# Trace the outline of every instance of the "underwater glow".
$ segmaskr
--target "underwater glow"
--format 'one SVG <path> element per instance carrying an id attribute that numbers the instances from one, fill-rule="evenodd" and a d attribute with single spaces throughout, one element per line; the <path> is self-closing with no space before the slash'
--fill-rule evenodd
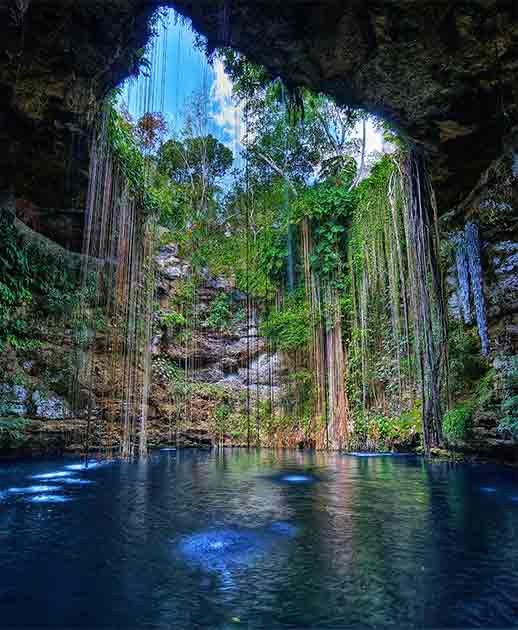
<path id="1" fill-rule="evenodd" d="M 64 496 L 60 495 L 40 494 L 42 495 L 37 495 L 31 498 L 29 502 L 36 503 L 63 503 L 69 501 L 70 499 Z"/>
<path id="2" fill-rule="evenodd" d="M 262 553 L 266 552 L 275 544 L 287 538 L 294 538 L 298 532 L 298 528 L 288 522 L 278 521 L 266 527 L 258 528 L 228 528 L 198 533 L 187 537 L 180 543 L 180 550 L 187 559 L 209 570 L 225 572 L 234 567 L 251 563 Z"/>
<path id="3" fill-rule="evenodd" d="M 26 494 L 57 491 L 63 488 L 57 485 L 56 486 L 40 485 L 33 485 L 35 486 L 21 487 L 16 487 L 8 488 L 7 492 L 15 494 Z"/>
<path id="4" fill-rule="evenodd" d="M 309 475 L 301 474 L 287 474 L 282 476 L 281 476 L 280 480 L 284 482 L 297 484 L 302 483 L 310 483 L 315 481 L 315 478 Z"/>
<path id="5" fill-rule="evenodd" d="M 66 478 L 62 479 L 62 483 L 68 484 L 71 485 L 84 485 L 93 484 L 94 482 L 90 480 L 82 479 L 74 477 L 68 477 L 70 478 Z"/>
<path id="6" fill-rule="evenodd" d="M 496 493 L 496 488 L 492 487 L 482 487 L 479 489 L 483 492 L 488 493 Z"/>
<path id="7" fill-rule="evenodd" d="M 54 472 L 35 475 L 32 476 L 33 479 L 47 479 L 62 478 L 71 476 L 71 472 L 64 471 L 60 471 L 58 472 Z"/>
<path id="8" fill-rule="evenodd" d="M 290 523 L 283 521 L 276 521 L 270 526 L 270 530 L 276 534 L 281 536 L 285 536 L 291 538 L 295 537 L 299 533 L 299 528 Z"/>
<path id="9" fill-rule="evenodd" d="M 261 538 L 251 530 L 223 529 L 191 535 L 183 540 L 180 546 L 181 553 L 191 561 L 209 570 L 225 570 L 231 565 L 241 564 L 249 562 L 252 555 L 257 554 L 263 547 Z"/>

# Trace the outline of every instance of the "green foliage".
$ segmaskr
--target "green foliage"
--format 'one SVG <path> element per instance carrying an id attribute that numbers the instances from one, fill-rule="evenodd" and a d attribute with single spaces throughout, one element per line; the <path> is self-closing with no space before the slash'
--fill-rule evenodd
<path id="1" fill-rule="evenodd" d="M 16 417 L 18 418 L 0 418 L 0 449 L 9 449 L 18 447 L 26 440 L 26 436 L 25 432 L 30 422 L 28 419 Z"/>
<path id="2" fill-rule="evenodd" d="M 214 330 L 223 331 L 228 329 L 233 319 L 232 300 L 229 294 L 221 292 L 215 298 L 210 305 L 209 313 L 203 325 L 207 328 Z"/>
<path id="3" fill-rule="evenodd" d="M 160 355 L 153 358 L 153 362 L 152 365 L 154 377 L 163 381 L 179 383 L 183 383 L 184 379 L 182 369 L 173 363 L 167 356 Z"/>
<path id="4" fill-rule="evenodd" d="M 474 387 L 472 396 L 461 402 L 454 408 L 445 414 L 443 420 L 443 434 L 448 443 L 453 444 L 464 441 L 469 437 L 474 412 L 482 407 L 492 397 L 495 374 L 493 370 L 489 370 L 484 376 L 477 381 Z"/>
<path id="5" fill-rule="evenodd" d="M 79 265 L 74 256 L 56 246 L 52 247 L 44 240 L 30 239 L 16 228 L 12 216 L 2 212 L 0 216 L 0 347 L 10 346 L 19 349 L 34 349 L 38 343 L 36 336 L 38 326 L 43 318 L 49 318 L 58 323 L 70 322 L 76 308 L 83 296 L 79 288 Z"/>
<path id="6" fill-rule="evenodd" d="M 336 279 L 340 274 L 344 263 L 343 256 L 345 251 L 346 223 L 353 213 L 355 197 L 353 192 L 349 188 L 352 173 L 344 173 L 343 180 L 335 178 L 307 189 L 297 197 L 294 203 L 294 221 L 299 222 L 305 217 L 310 219 L 311 223 L 314 244 L 311 254 L 310 262 L 315 272 L 323 278 Z"/>
<path id="7" fill-rule="evenodd" d="M 499 423 L 498 430 L 503 433 L 508 433 L 514 438 L 518 438 L 518 357 L 513 357 L 504 373 L 504 394 L 501 406 L 501 410 L 503 416 Z"/>
<path id="8" fill-rule="evenodd" d="M 443 434 L 447 441 L 451 443 L 460 442 L 464 441 L 468 436 L 471 424 L 473 409 L 473 403 L 469 401 L 460 404 L 453 409 L 446 413 L 443 419 Z"/>
<path id="9" fill-rule="evenodd" d="M 232 165 L 233 159 L 232 151 L 210 134 L 205 136 L 193 137 L 187 137 L 182 141 L 174 139 L 169 140 L 162 145 L 158 153 L 158 171 L 165 175 L 178 184 L 190 184 L 194 181 L 198 181 L 205 177 L 210 184 L 216 179 L 224 176 Z"/>
<path id="10" fill-rule="evenodd" d="M 272 82 L 273 78 L 264 67 L 253 63 L 249 61 L 240 53 L 230 48 L 226 48 L 219 51 L 225 67 L 226 72 L 231 79 L 234 90 L 234 94 L 241 99 L 253 98 Z"/>
<path id="11" fill-rule="evenodd" d="M 171 200 L 169 194 L 155 177 L 156 170 L 153 158 L 145 156 L 136 136 L 137 131 L 130 122 L 121 115 L 115 108 L 111 100 L 108 100 L 105 106 L 106 110 L 106 124 L 108 145 L 112 152 L 115 160 L 127 179 L 131 192 L 139 202 L 142 210 L 161 216 L 167 213 L 165 205 Z"/>
<path id="12" fill-rule="evenodd" d="M 452 394 L 457 397 L 461 396 L 471 389 L 475 384 L 487 370 L 487 361 L 480 355 L 480 344 L 476 327 L 467 329 L 461 322 L 456 321 L 450 324 L 449 339 L 449 384 Z"/>
<path id="13" fill-rule="evenodd" d="M 348 241 L 352 265 L 352 272 L 360 276 L 364 270 L 370 271 L 375 265 L 378 246 L 384 236 L 386 223 L 392 222 L 388 200 L 389 183 L 395 168 L 395 162 L 392 156 L 385 156 L 374 165 L 368 177 L 363 180 L 354 191 L 354 200 L 351 226 Z M 386 243 L 390 247 L 394 243 Z"/>
<path id="14" fill-rule="evenodd" d="M 310 310 L 306 302 L 298 296 L 290 296 L 280 310 L 272 309 L 261 325 L 260 331 L 262 335 L 270 339 L 278 350 L 283 351 L 289 351 L 307 347 L 310 339 Z"/>
<path id="15" fill-rule="evenodd" d="M 185 316 L 182 313 L 172 310 L 173 311 L 163 312 L 158 315 L 159 319 L 160 325 L 168 329 L 173 332 L 178 331 L 186 327 L 187 323 Z"/>
<path id="16" fill-rule="evenodd" d="M 355 415 L 354 430 L 350 446 L 354 450 L 408 450 L 416 447 L 418 443 L 421 424 L 421 407 L 416 403 L 412 409 L 404 412 L 400 416 L 389 417 L 377 412 L 359 412 Z"/>
<path id="17" fill-rule="evenodd" d="M 226 434 L 229 430 L 229 419 L 232 411 L 232 407 L 227 399 L 223 399 L 216 407 L 214 413 L 214 427 L 216 432 L 220 434 Z"/>

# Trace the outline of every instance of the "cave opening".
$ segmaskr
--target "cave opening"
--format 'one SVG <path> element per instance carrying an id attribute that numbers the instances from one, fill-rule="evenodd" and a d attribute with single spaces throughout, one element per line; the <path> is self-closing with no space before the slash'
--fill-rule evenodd
<path id="1" fill-rule="evenodd" d="M 99 35 L 91 51 L 101 61 L 115 33 L 131 37 L 100 80 L 101 93 L 76 77 L 65 86 L 63 102 L 48 88 L 27 98 L 32 57 L 49 43 L 39 31 L 37 41 L 25 42 L 26 34 L 49 18 L 30 4 L 11 7 L 9 18 L 13 80 L 9 87 L 17 117 L 53 141 L 52 177 L 25 161 L 47 149 L 33 137 L 29 153 L 11 141 L 12 169 L 5 169 L 4 204 L 28 249 L 40 249 L 37 307 L 73 332 L 66 376 L 54 387 L 50 414 L 80 416 L 83 447 L 123 433 L 125 455 L 146 451 L 145 428 L 149 412 L 166 425 L 169 442 L 181 435 L 180 415 L 193 433 L 218 443 L 281 444 L 342 449 L 422 441 L 425 451 L 444 445 L 443 420 L 456 443 L 447 410 L 455 411 L 463 386 L 485 377 L 489 364 L 477 354 L 490 355 L 483 250 L 477 222 L 466 223 L 466 233 L 475 234 L 468 265 L 459 210 L 444 214 L 450 187 L 435 144 L 466 146 L 469 124 L 452 121 L 458 105 L 438 125 L 439 135 L 434 137 L 429 123 L 422 132 L 404 120 L 421 101 L 424 114 L 432 77 L 425 85 L 405 84 L 409 99 L 400 111 L 354 93 L 363 90 L 353 69 L 339 82 L 328 81 L 329 68 L 322 65 L 317 78 L 300 49 L 307 35 L 288 6 L 273 18 L 268 3 L 258 11 L 259 23 L 272 20 L 264 38 L 273 46 L 267 59 L 252 35 L 258 25 L 242 20 L 241 7 L 230 2 L 199 12 L 188 3 L 176 2 L 173 8 L 147 8 L 130 22 L 111 22 L 118 10 L 81 13 Z M 378 30 L 390 38 L 394 60 L 412 45 L 420 64 L 419 38 L 398 37 L 388 13 L 369 35 L 365 14 L 344 12 L 335 30 L 314 7 L 307 15 L 316 22 L 315 47 L 321 31 L 353 35 L 382 54 Z M 9 409 L 26 409 L 37 416 L 45 405 L 35 383 L 46 366 L 29 367 L 28 389 L 5 383 Z M 474 331 L 469 311 L 477 314 L 470 366 L 450 369 L 449 353 L 459 325 Z M 59 287 L 45 276 L 46 259 L 65 256 L 68 269 Z M 65 38 L 57 43 L 71 53 L 56 75 L 77 64 L 82 47 Z M 7 345 L 32 343 L 31 335 L 8 322 L 13 329 Z M 455 29 L 458 37 L 477 25 L 458 15 Z M 443 231 L 456 248 L 454 259 L 444 255 Z M 292 38 L 288 67 L 276 53 Z M 484 21 L 488 39 L 503 27 L 488 18 Z M 511 111 L 505 86 L 498 84 L 506 118 Z M 436 43 L 451 53 L 453 31 Z M 385 80 L 374 72 L 368 80 L 382 92 Z M 80 278 L 76 299 L 67 297 L 76 276 Z M 406 18 L 421 28 L 423 19 L 411 11 Z M 383 429 L 375 414 L 400 428 Z M 453 266 L 457 275 L 445 282 L 447 268 Z M 379 110 L 390 123 L 367 113 Z M 474 114 L 464 107 L 462 117 Z"/>
<path id="2" fill-rule="evenodd" d="M 507 0 L 461 3 L 391 1 L 227 0 L 8 0 L 0 3 L 0 535 L 0 561 L 10 578 L 0 582 L 3 626 L 12 627 L 278 628 L 511 627 L 516 617 L 518 585 L 515 533 L 518 523 L 516 465 L 518 450 L 518 96 L 514 78 L 518 56 L 517 8 Z"/>

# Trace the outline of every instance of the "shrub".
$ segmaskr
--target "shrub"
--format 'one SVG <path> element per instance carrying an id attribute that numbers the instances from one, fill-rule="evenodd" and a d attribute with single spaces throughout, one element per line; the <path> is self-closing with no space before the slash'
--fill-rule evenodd
<path id="1" fill-rule="evenodd" d="M 380 413 L 369 412 L 365 413 L 361 412 L 355 415 L 354 429 L 350 445 L 352 449 L 364 450 L 388 450 L 407 449 L 415 446 L 420 432 L 421 416 L 420 404 L 417 402 L 411 410 L 404 412 L 399 416 L 395 417 L 386 416 Z"/>
<path id="2" fill-rule="evenodd" d="M 471 428 L 471 423 L 474 405 L 472 401 L 468 401 L 458 405 L 458 406 L 446 413 L 443 419 L 443 434 L 447 441 L 452 443 L 464 441 L 467 437 Z"/>
<path id="3" fill-rule="evenodd" d="M 287 352 L 299 348 L 307 347 L 310 341 L 310 310 L 305 302 L 292 299 L 285 304 L 282 310 L 277 310 L 271 311 L 261 326 L 261 334 L 274 342 L 278 350 Z"/>
<path id="4" fill-rule="evenodd" d="M 209 313 L 204 323 L 204 326 L 212 330 L 224 331 L 228 329 L 232 321 L 231 297 L 227 294 L 221 292 L 212 302 L 210 308 Z"/>
<path id="5" fill-rule="evenodd" d="M 159 317 L 160 324 L 166 328 L 172 331 L 176 331 L 182 329 L 186 327 L 187 323 L 186 319 L 182 313 L 173 310 L 169 312 L 160 314 Z"/>
<path id="6" fill-rule="evenodd" d="M 504 396 L 501 404 L 502 418 L 498 426 L 499 432 L 508 433 L 514 438 L 518 438 L 518 357 L 513 357 L 508 367 L 504 373 Z"/>
<path id="7" fill-rule="evenodd" d="M 26 440 L 25 430 L 29 424 L 30 421 L 24 418 L 0 418 L 0 448 L 5 449 L 14 448 L 18 446 Z"/>

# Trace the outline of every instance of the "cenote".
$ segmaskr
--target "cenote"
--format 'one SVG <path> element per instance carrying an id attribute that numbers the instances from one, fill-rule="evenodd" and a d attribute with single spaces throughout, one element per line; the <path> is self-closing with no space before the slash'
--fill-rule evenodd
<path id="1" fill-rule="evenodd" d="M 423 0 L 0 0 L 0 628 L 60 629 L 441 629 L 518 627 L 518 16 L 517 0 L 451 1 Z"/>
<path id="2" fill-rule="evenodd" d="M 24 628 L 342 628 L 425 628 L 509 627 L 515 624 L 518 601 L 518 550 L 516 546 L 518 482 L 514 473 L 499 467 L 428 462 L 420 458 L 361 458 L 326 453 L 229 450 L 179 450 L 175 456 L 155 451 L 143 462 L 119 461 L 75 474 L 95 484 L 57 488 L 56 494 L 67 499 L 65 503 L 30 503 L 31 495 L 6 491 L 31 485 L 32 476 L 65 469 L 74 461 L 59 458 L 28 461 L 21 460 L 1 469 L 0 560 L 4 576 L 0 585 L 1 627 Z M 312 484 L 279 484 L 274 480 L 287 471 L 318 479 Z"/>

